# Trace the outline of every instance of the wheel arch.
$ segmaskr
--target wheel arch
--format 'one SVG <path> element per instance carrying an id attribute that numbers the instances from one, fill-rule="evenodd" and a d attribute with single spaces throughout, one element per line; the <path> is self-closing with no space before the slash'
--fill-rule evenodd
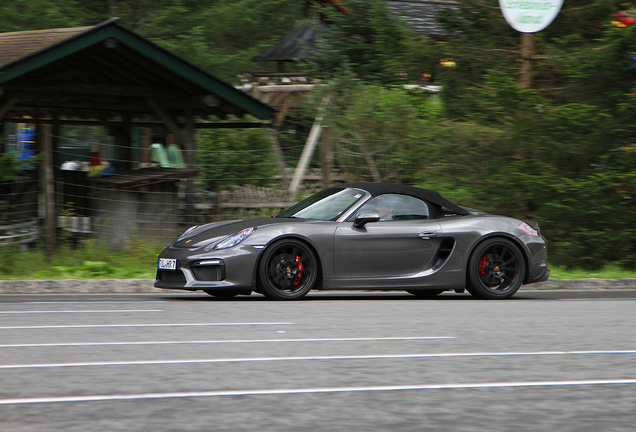
<path id="1" fill-rule="evenodd" d="M 319 289 L 322 288 L 323 274 L 323 268 L 322 258 L 317 251 L 317 249 L 313 243 L 309 239 L 305 237 L 293 234 L 289 234 L 277 237 L 268 242 L 261 250 L 257 258 L 256 263 L 253 269 L 252 283 L 255 288 L 258 289 L 259 281 L 259 270 L 264 252 L 273 244 L 282 240 L 295 240 L 301 242 L 309 248 L 314 255 L 318 266 L 318 271 L 315 289 Z"/>
<path id="2" fill-rule="evenodd" d="M 528 252 L 521 241 L 516 237 L 508 233 L 502 232 L 495 232 L 497 233 L 492 233 L 481 238 L 472 247 L 470 252 L 467 256 L 465 264 L 465 272 L 466 284 L 469 285 L 469 271 L 468 273 L 469 264 L 474 252 L 480 244 L 491 239 L 503 239 L 508 240 L 519 250 L 524 260 L 525 268 L 525 272 L 523 280 L 523 284 L 528 283 L 529 273 L 528 269 L 529 267 L 529 259 Z"/>

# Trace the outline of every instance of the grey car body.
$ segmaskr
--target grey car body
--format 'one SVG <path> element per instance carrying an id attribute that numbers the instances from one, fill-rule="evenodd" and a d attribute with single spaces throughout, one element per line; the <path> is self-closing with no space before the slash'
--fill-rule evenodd
<path id="1" fill-rule="evenodd" d="M 503 216 L 497 216 L 455 205 L 433 191 L 397 184 L 373 183 L 352 183 L 326 189 L 272 218 L 219 222 L 193 227 L 160 253 L 155 286 L 160 288 L 200 290 L 220 298 L 259 292 L 272 299 L 299 299 L 312 289 L 331 290 L 405 290 L 419 297 L 431 297 L 447 290 L 467 290 L 476 297 L 492 299 L 509 298 L 523 285 L 547 280 L 550 272 L 547 263 L 547 243 L 539 233 L 537 224 Z M 389 216 L 382 215 L 388 205 L 391 210 Z"/>

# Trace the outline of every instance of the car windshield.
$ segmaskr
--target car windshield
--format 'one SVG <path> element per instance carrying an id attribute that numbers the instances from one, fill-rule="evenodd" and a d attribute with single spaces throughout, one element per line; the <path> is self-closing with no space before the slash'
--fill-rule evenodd
<path id="1" fill-rule="evenodd" d="M 285 218 L 291 218 L 290 217 L 307 219 L 328 220 L 335 220 L 348 209 L 366 195 L 363 191 L 356 189 L 329 188 L 319 192 L 309 197 L 279 214 L 278 217 Z"/>

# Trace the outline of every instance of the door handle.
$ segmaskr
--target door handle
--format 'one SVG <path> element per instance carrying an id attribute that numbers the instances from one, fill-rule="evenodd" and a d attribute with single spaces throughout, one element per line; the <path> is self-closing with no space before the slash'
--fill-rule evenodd
<path id="1" fill-rule="evenodd" d="M 433 237 L 436 237 L 438 233 L 434 231 L 424 231 L 426 232 L 422 232 L 418 235 L 420 239 L 427 240 Z"/>

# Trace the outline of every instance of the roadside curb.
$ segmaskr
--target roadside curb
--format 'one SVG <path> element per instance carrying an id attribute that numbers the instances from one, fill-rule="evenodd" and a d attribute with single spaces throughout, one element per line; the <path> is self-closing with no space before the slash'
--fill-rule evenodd
<path id="1" fill-rule="evenodd" d="M 154 279 L 61 279 L 59 280 L 4 280 L 0 281 L 0 294 L 68 294 L 91 293 L 148 293 L 183 292 L 183 290 L 167 290 L 153 287 Z"/>
<path id="2" fill-rule="evenodd" d="M 154 279 L 65 279 L 61 280 L 0 280 L 0 294 L 65 294 L 88 293 L 182 293 L 187 291 L 181 290 L 170 290 L 154 288 Z M 610 279 L 599 279 L 592 278 L 588 279 L 567 280 L 551 279 L 549 281 L 522 286 L 521 291 L 544 290 L 613 290 L 636 289 L 636 278 Z"/>

